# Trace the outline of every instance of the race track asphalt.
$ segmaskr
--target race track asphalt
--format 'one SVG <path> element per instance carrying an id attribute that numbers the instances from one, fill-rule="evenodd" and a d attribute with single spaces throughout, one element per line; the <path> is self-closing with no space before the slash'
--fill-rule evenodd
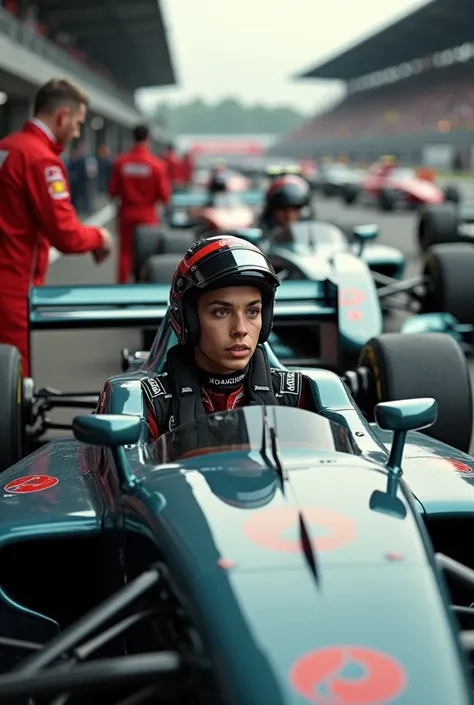
<path id="1" fill-rule="evenodd" d="M 121 348 L 138 349 L 140 342 L 138 330 L 87 331 L 35 332 L 32 337 L 33 373 L 37 387 L 47 386 L 67 391 L 99 391 L 109 375 L 120 372 L 120 352 Z M 365 223 L 377 223 L 380 229 L 380 242 L 400 248 L 407 260 L 407 276 L 415 275 L 419 270 L 419 261 L 415 237 L 416 215 L 411 212 L 400 212 L 393 214 L 384 214 L 369 208 L 347 208 L 336 200 L 317 198 L 316 202 L 318 217 L 348 226 Z M 115 254 L 104 265 L 96 266 L 89 255 L 62 257 L 50 266 L 47 284 L 114 283 L 116 260 Z M 458 182 L 465 199 L 474 201 L 474 180 Z M 52 418 L 66 422 L 77 412 L 57 411 Z M 401 317 L 397 314 L 391 318 L 390 329 L 396 329 Z M 474 360 L 470 364 L 471 376 L 474 384 Z"/>

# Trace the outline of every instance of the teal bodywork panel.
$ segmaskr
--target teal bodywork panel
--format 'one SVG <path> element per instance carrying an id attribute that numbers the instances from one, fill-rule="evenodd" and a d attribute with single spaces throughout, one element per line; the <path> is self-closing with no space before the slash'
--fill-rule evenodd
<path id="1" fill-rule="evenodd" d="M 170 207 L 173 209 L 199 208 L 207 204 L 209 200 L 209 192 L 204 191 L 192 191 L 172 194 L 170 201 Z M 243 205 L 250 206 L 261 206 L 264 201 L 264 194 L 261 190 L 255 189 L 256 190 L 240 191 L 235 192 L 235 196 Z"/>
<path id="2" fill-rule="evenodd" d="M 32 287 L 29 296 L 29 317 L 31 330 L 43 330 L 85 328 L 137 327 L 152 323 L 158 324 L 164 319 L 168 309 L 169 295 L 169 285 L 151 284 L 131 284 L 129 285 L 108 285 L 52 286 Z M 337 288 L 330 280 L 294 281 L 283 282 L 277 291 L 274 318 L 276 322 L 283 321 L 302 323 L 329 318 L 337 318 Z"/>
<path id="3" fill-rule="evenodd" d="M 380 305 L 372 275 L 365 263 L 360 259 L 347 252 L 337 252 L 332 255 L 331 260 L 315 256 L 309 257 L 306 251 L 301 252 L 292 247 L 272 248 L 271 259 L 282 267 L 285 263 L 289 263 L 304 274 L 311 281 L 317 281 L 323 279 L 331 279 L 338 286 L 339 316 L 339 332 L 343 349 L 354 351 L 360 350 L 370 338 L 380 334 L 383 328 L 383 323 Z"/>

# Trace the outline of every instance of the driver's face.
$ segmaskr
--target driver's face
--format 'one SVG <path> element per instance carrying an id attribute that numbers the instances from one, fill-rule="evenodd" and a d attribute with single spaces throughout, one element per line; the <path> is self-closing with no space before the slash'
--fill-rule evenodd
<path id="1" fill-rule="evenodd" d="M 276 209 L 274 212 L 274 218 L 277 224 L 282 226 L 289 225 L 296 222 L 300 219 L 301 213 L 301 209 L 297 208 L 284 208 L 280 209 Z"/>
<path id="2" fill-rule="evenodd" d="M 201 333 L 200 343 L 195 349 L 195 361 L 199 367 L 210 372 L 226 374 L 245 368 L 255 351 L 262 325 L 261 315 L 262 303 L 261 293 L 257 288 L 249 286 L 231 286 L 205 293 L 198 299 L 197 310 Z"/>

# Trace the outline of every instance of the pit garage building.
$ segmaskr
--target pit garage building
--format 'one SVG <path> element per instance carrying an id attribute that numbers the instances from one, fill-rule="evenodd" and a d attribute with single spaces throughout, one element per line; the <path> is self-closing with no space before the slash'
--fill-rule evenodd
<path id="1" fill-rule="evenodd" d="M 95 152 L 98 145 L 104 142 L 115 152 L 128 148 L 131 136 L 130 128 L 144 118 L 135 103 L 134 93 L 137 89 L 176 84 L 176 79 L 162 9 L 158 0 L 38 0 L 32 5 L 20 1 L 2 2 L 0 10 L 0 137 L 19 128 L 31 112 L 32 103 L 37 87 L 54 76 L 62 75 L 75 80 L 89 95 L 91 107 L 82 137 L 91 153 Z M 153 126 L 155 145 L 160 146 L 169 136 L 157 126 Z"/>

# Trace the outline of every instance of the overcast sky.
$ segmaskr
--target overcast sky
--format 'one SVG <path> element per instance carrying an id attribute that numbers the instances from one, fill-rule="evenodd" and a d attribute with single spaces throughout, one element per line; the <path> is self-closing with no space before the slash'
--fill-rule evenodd
<path id="1" fill-rule="evenodd" d="M 168 33 L 178 81 L 178 87 L 139 92 L 139 100 L 146 105 L 158 97 L 180 102 L 198 96 L 210 100 L 233 97 L 252 103 L 259 101 L 268 104 L 291 104 L 308 113 L 322 105 L 340 92 L 338 85 L 311 81 L 293 81 L 292 75 L 325 59 L 364 38 L 383 26 L 424 4 L 428 0 L 390 0 L 386 3 L 375 0 L 261 0 L 160 0 L 168 27 Z"/>

